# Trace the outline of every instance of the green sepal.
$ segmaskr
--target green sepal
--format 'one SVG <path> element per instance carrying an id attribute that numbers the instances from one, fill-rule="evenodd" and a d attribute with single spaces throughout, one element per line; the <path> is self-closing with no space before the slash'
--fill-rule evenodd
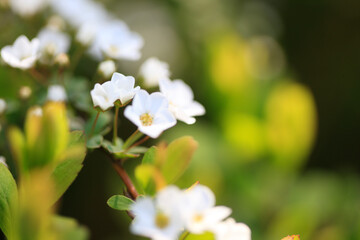
<path id="1" fill-rule="evenodd" d="M 87 148 L 89 149 L 93 149 L 100 148 L 102 146 L 103 140 L 103 136 L 101 135 L 97 135 L 93 136 L 89 139 L 87 141 Z"/>

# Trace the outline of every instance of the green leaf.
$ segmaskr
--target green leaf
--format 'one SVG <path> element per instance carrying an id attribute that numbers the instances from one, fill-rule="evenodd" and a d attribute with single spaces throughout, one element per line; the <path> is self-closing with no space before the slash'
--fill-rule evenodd
<path id="1" fill-rule="evenodd" d="M 122 211 L 130 210 L 130 206 L 135 202 L 129 198 L 126 197 L 122 195 L 113 195 L 107 202 L 107 204 L 112 208 L 118 210 L 124 210 Z"/>
<path id="2" fill-rule="evenodd" d="M 89 84 L 89 80 L 85 78 L 79 77 L 69 77 L 67 74 L 65 77 L 65 86 L 68 97 L 70 101 L 74 104 L 77 109 L 87 112 L 92 109 L 92 107 L 91 98 L 89 93 L 91 89 L 90 90 Z"/>
<path id="3" fill-rule="evenodd" d="M 54 202 L 56 202 L 63 194 L 75 179 L 82 168 L 84 159 L 86 154 L 86 150 L 84 138 L 82 137 L 79 138 L 79 131 L 71 132 L 70 138 L 73 140 L 69 141 L 72 143 L 62 156 L 58 164 L 55 168 L 52 174 L 53 179 L 55 184 L 55 197 Z"/>
<path id="4" fill-rule="evenodd" d="M 145 153 L 143 158 L 142 161 L 143 164 L 154 164 L 156 155 L 156 147 L 152 146 L 154 147 L 149 148 L 146 153 Z"/>
<path id="5" fill-rule="evenodd" d="M 8 239 L 13 239 L 16 232 L 15 227 L 15 219 L 18 203 L 18 195 L 17 186 L 15 181 L 12 175 L 6 166 L 0 163 L 0 228 Z"/>
<path id="6" fill-rule="evenodd" d="M 52 217 L 51 225 L 57 236 L 57 239 L 66 240 L 84 240 L 89 239 L 89 232 L 87 228 L 78 224 L 78 222 L 74 219 L 66 217 L 56 215 Z"/>
<path id="7" fill-rule="evenodd" d="M 110 114 L 107 112 L 100 112 L 96 125 L 92 134 L 95 135 L 99 135 L 97 134 L 104 135 L 105 135 L 111 128 L 108 127 L 112 119 L 111 114 Z M 93 111 L 90 118 L 87 122 L 85 126 L 85 131 L 86 135 L 89 135 L 91 132 L 93 124 L 98 113 L 98 111 L 94 110 Z"/>
<path id="8" fill-rule="evenodd" d="M 192 137 L 188 136 L 183 137 L 179 138 L 170 143 L 167 149 L 159 149 L 157 155 L 157 161 L 160 165 L 161 171 L 167 183 L 172 183 L 176 181 L 184 172 L 188 166 L 191 160 L 194 153 L 198 146 L 198 144 Z M 163 163 L 161 159 L 160 159 L 163 155 L 162 151 L 166 151 L 166 159 Z"/>
<path id="9" fill-rule="evenodd" d="M 101 147 L 103 140 L 103 136 L 101 135 L 96 135 L 92 137 L 87 141 L 87 148 L 91 149 L 95 149 Z"/>

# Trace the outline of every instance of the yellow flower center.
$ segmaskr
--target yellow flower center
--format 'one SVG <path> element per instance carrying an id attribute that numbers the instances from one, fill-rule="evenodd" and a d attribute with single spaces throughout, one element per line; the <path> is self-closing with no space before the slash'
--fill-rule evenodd
<path id="1" fill-rule="evenodd" d="M 156 215 L 155 222 L 156 226 L 160 228 L 161 229 L 162 229 L 166 228 L 169 224 L 169 218 L 164 214 L 160 212 Z"/>
<path id="2" fill-rule="evenodd" d="M 145 113 L 140 116 L 140 120 L 143 126 L 151 126 L 153 122 L 153 117 L 147 113 Z"/>
<path id="3" fill-rule="evenodd" d="M 194 221 L 197 222 L 201 222 L 203 220 L 203 216 L 200 214 L 196 214 L 193 218 Z"/>

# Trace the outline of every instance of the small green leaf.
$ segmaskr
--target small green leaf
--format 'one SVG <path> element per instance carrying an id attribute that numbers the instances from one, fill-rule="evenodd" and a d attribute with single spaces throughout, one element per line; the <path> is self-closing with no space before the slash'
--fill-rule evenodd
<path id="1" fill-rule="evenodd" d="M 18 195 L 17 186 L 15 181 L 12 175 L 6 166 L 0 163 L 0 228 L 8 239 L 13 239 L 16 232 L 14 224 L 15 220 L 16 213 L 18 201 Z"/>
<path id="2" fill-rule="evenodd" d="M 95 149 L 101 147 L 101 145 L 103 141 L 103 136 L 101 135 L 96 135 L 92 137 L 87 141 L 87 148 L 91 149 Z"/>
<path id="3" fill-rule="evenodd" d="M 143 158 L 142 161 L 143 164 L 154 164 L 156 155 L 156 147 L 152 146 L 154 147 L 149 148 L 146 153 L 145 153 Z"/>
<path id="4" fill-rule="evenodd" d="M 107 140 L 103 140 L 102 145 L 105 149 L 107 149 L 110 153 L 114 153 L 114 154 L 118 153 L 122 153 L 124 150 L 122 149 L 123 143 L 122 139 L 118 138 L 117 139 L 115 145 L 111 142 Z"/>
<path id="5" fill-rule="evenodd" d="M 129 153 L 137 154 L 141 154 L 147 152 L 148 148 L 143 146 L 137 146 L 135 147 L 134 147 L 127 151 Z"/>
<path id="6" fill-rule="evenodd" d="M 140 156 L 140 154 L 135 154 L 123 151 L 121 152 L 113 153 L 117 156 L 116 157 L 121 159 L 124 158 L 136 158 Z"/>
<path id="7" fill-rule="evenodd" d="M 167 183 L 172 183 L 176 181 L 184 172 L 188 166 L 191 160 L 194 153 L 198 146 L 198 144 L 192 137 L 188 136 L 184 136 L 175 140 L 169 144 L 166 150 L 165 148 L 166 154 L 166 160 L 162 163 L 160 167 L 163 175 Z M 157 159 L 163 157 L 161 151 L 157 151 Z"/>
<path id="8" fill-rule="evenodd" d="M 129 198 L 126 197 L 122 195 L 113 195 L 107 202 L 107 204 L 112 208 L 117 210 L 121 210 L 125 211 L 130 210 L 131 205 L 135 202 Z"/>

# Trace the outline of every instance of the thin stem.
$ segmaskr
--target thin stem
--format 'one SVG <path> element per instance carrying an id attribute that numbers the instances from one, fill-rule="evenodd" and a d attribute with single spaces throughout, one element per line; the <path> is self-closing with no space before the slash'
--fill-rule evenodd
<path id="1" fill-rule="evenodd" d="M 100 112 L 99 110 L 92 125 L 91 131 L 89 137 L 89 138 L 92 137 L 93 133 L 94 133 L 95 127 L 99 117 L 100 113 Z"/>
<path id="2" fill-rule="evenodd" d="M 33 68 L 29 70 L 30 75 L 41 84 L 44 85 L 46 85 L 46 78 L 39 72 L 34 68 Z"/>
<path id="3" fill-rule="evenodd" d="M 145 136 L 144 138 L 137 142 L 132 145 L 126 149 L 126 151 L 130 150 L 130 149 L 135 147 L 143 143 L 149 139 L 149 136 Z"/>
<path id="4" fill-rule="evenodd" d="M 115 106 L 114 124 L 113 129 L 113 143 L 115 146 L 117 138 L 118 126 L 118 121 L 119 107 L 117 106 Z"/>
<path id="5" fill-rule="evenodd" d="M 106 151 L 105 149 L 101 148 L 101 149 L 110 159 L 115 170 L 118 174 L 122 180 L 126 187 L 128 192 L 133 200 L 135 200 L 139 195 L 131 179 L 124 168 L 123 167 L 122 162 L 115 159 L 113 155 Z"/>
<path id="6" fill-rule="evenodd" d="M 123 146 L 123 149 L 127 149 L 140 138 L 143 134 L 137 129 L 125 142 Z"/>
<path id="7" fill-rule="evenodd" d="M 191 233 L 187 231 L 183 234 L 182 235 L 180 238 L 180 240 L 185 240 L 190 234 Z"/>

